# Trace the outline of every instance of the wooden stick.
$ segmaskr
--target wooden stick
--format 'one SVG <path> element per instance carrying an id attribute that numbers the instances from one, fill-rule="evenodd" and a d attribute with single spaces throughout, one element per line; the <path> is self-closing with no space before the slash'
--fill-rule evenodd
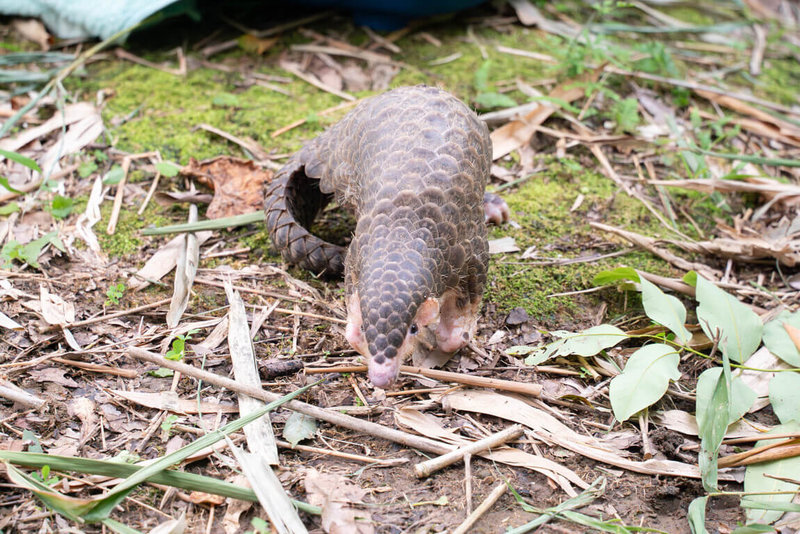
<path id="1" fill-rule="evenodd" d="M 479 387 L 491 388 L 515 393 L 519 393 L 538 397 L 541 393 L 542 387 L 536 384 L 489 378 L 445 371 L 411 366 L 401 365 L 400 372 L 407 374 L 417 374 L 425 377 L 447 382 L 454 382 Z M 333 373 L 345 373 L 366 372 L 367 367 L 363 365 L 325 368 L 305 368 L 305 374 Z"/>
<path id="2" fill-rule="evenodd" d="M 473 455 L 494 447 L 498 446 L 512 439 L 519 437 L 523 432 L 523 426 L 516 424 L 502 431 L 464 446 L 458 448 L 443 455 L 417 464 L 414 469 L 417 478 L 424 478 L 437 471 L 460 460 L 467 454 Z"/>
<path id="3" fill-rule="evenodd" d="M 140 374 L 134 370 L 122 369 L 105 365 L 91 363 L 78 360 L 73 360 L 61 357 L 53 357 L 51 361 L 74 367 L 88 371 L 100 373 L 127 378 L 134 378 Z"/>
<path id="4" fill-rule="evenodd" d="M 422 451 L 441 455 L 453 450 L 452 446 L 427 438 L 413 435 L 405 432 L 389 428 L 379 424 L 361 420 L 347 415 L 322 408 L 296 400 L 292 400 L 282 406 L 295 411 L 357 432 L 364 433 Z M 280 395 L 257 388 L 247 387 L 235 381 L 184 363 L 168 360 L 162 356 L 136 347 L 130 347 L 127 352 L 129 356 L 156 364 L 223 388 L 269 402 L 279 399 Z"/>
<path id="5" fill-rule="evenodd" d="M 158 156 L 158 152 L 147 152 L 138 154 L 128 155 L 123 158 L 122 166 L 123 174 L 122 178 L 118 184 L 113 204 L 112 211 L 106 231 L 107 235 L 114 235 L 121 208 L 124 195 L 124 191 L 127 181 L 128 174 L 133 160 Z"/>
<path id="6" fill-rule="evenodd" d="M 791 439 L 783 442 L 769 444 L 764 446 L 740 453 L 730 455 L 723 457 L 718 460 L 718 464 L 720 468 L 741 466 L 798 456 L 800 455 L 800 439 Z"/>
<path id="7" fill-rule="evenodd" d="M 408 462 L 407 458 L 384 459 L 374 458 L 367 456 L 339 451 L 331 449 L 326 449 L 298 444 L 293 446 L 289 443 L 281 440 L 275 440 L 279 447 L 295 451 L 299 451 L 340 458 L 353 461 L 368 463 L 374 465 L 391 467 L 401 465 Z"/>
<path id="8" fill-rule="evenodd" d="M 84 326 L 101 322 L 120 317 L 137 313 L 143 311 L 161 306 L 170 302 L 172 298 L 166 298 L 152 303 L 121 311 L 80 321 L 66 325 L 65 326 L 72 328 Z M 62 325 L 49 325 L 38 330 L 41 334 L 60 329 Z"/>
<path id="9" fill-rule="evenodd" d="M 348 93 L 336 89 L 326 84 L 312 74 L 303 72 L 293 64 L 286 62 L 281 62 L 279 66 L 288 72 L 319 89 L 334 95 L 348 101 L 357 101 L 356 97 Z"/>
<path id="10" fill-rule="evenodd" d="M 507 488 L 507 484 L 505 482 L 501 482 L 492 490 L 487 498 L 480 504 L 478 508 L 467 517 L 462 524 L 457 527 L 453 532 L 453 534 L 466 534 L 477 520 L 491 508 L 494 504 L 505 492 Z"/>
<path id="11" fill-rule="evenodd" d="M 0 379 L 0 398 L 7 399 L 20 404 L 24 406 L 38 410 L 47 403 L 45 400 L 30 394 L 26 392 L 12 383 Z"/>

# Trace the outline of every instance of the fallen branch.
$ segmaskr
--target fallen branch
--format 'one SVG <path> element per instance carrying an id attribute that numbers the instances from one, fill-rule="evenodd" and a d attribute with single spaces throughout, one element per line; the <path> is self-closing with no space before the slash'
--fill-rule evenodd
<path id="1" fill-rule="evenodd" d="M 367 434 L 426 452 L 437 454 L 443 454 L 451 451 L 454 447 L 423 437 L 417 436 L 401 431 L 389 428 L 379 424 L 361 420 L 347 415 L 322 408 L 296 400 L 285 403 L 284 407 L 323 421 L 358 432 Z M 280 395 L 257 388 L 247 387 L 231 379 L 179 362 L 168 360 L 162 356 L 136 347 L 130 347 L 127 352 L 129 356 L 167 368 L 237 393 L 241 393 L 268 402 L 272 402 L 280 398 Z"/>
<path id="2" fill-rule="evenodd" d="M 492 507 L 497 500 L 504 494 L 507 488 L 507 484 L 505 481 L 500 483 L 494 488 L 483 502 L 466 518 L 464 522 L 453 531 L 453 534 L 465 534 L 470 531 L 473 524 Z"/>
<path id="3" fill-rule="evenodd" d="M 505 443 L 520 436 L 523 432 L 523 426 L 516 424 L 501 431 L 467 445 L 462 446 L 457 449 L 435 458 L 416 464 L 414 468 L 415 474 L 417 478 L 424 478 L 437 471 L 462 459 L 467 455 L 476 454 L 487 450 Z"/>

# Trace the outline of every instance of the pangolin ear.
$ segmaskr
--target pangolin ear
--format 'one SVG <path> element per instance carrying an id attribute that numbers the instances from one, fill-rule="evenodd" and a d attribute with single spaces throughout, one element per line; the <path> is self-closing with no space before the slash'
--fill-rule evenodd
<path id="1" fill-rule="evenodd" d="M 439 315 L 439 304 L 438 299 L 428 298 L 421 304 L 416 313 L 415 322 L 420 326 L 426 326 L 436 321 Z"/>

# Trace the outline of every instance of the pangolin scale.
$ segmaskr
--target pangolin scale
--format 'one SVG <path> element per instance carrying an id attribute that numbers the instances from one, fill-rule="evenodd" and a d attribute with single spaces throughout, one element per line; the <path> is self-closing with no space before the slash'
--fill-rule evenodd
<path id="1" fill-rule="evenodd" d="M 348 311 L 347 340 L 368 359 L 370 378 L 375 386 L 385 387 L 393 382 L 403 359 L 420 343 L 417 334 L 423 326 L 434 332 L 439 351 L 452 352 L 466 345 L 474 331 L 486 279 L 488 256 L 483 200 L 491 162 L 491 144 L 486 125 L 461 101 L 436 87 L 401 87 L 363 101 L 340 121 L 294 154 L 267 188 L 265 206 L 267 227 L 274 244 L 287 261 L 311 270 L 335 275 L 344 270 Z M 307 232 L 317 213 L 331 199 L 353 211 L 358 222 L 348 251 L 324 241 Z"/>

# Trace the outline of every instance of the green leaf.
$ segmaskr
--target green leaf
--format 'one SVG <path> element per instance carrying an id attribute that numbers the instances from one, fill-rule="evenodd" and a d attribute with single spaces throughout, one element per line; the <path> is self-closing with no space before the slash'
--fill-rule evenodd
<path id="1" fill-rule="evenodd" d="M 163 176 L 169 178 L 175 177 L 179 172 L 181 167 L 174 164 L 170 162 L 165 161 L 156 163 L 155 167 L 158 172 Z"/>
<path id="2" fill-rule="evenodd" d="M 696 288 L 697 284 L 697 280 L 698 276 L 696 271 L 689 271 L 682 277 L 682 281 L 688 285 Z"/>
<path id="3" fill-rule="evenodd" d="M 697 316 L 703 330 L 710 339 L 714 339 L 718 331 L 720 335 L 719 346 L 722 352 L 733 361 L 740 363 L 744 361 L 753 354 L 760 344 L 763 330 L 763 325 L 760 318 L 751 309 L 740 302 L 733 296 L 722 290 L 702 277 L 698 276 L 697 281 Z"/>
<path id="4" fill-rule="evenodd" d="M 615 269 L 601 272 L 596 274 L 592 282 L 594 286 L 600 286 L 612 284 L 615 284 L 621 280 L 629 280 L 635 282 L 639 282 L 640 280 L 639 274 L 632 268 L 628 267 L 620 267 Z"/>
<path id="5" fill-rule="evenodd" d="M 768 532 L 775 534 L 775 529 L 768 525 L 759 525 L 758 523 L 754 523 L 751 525 L 746 525 L 739 527 L 737 527 L 731 531 L 731 534 L 765 534 Z M 744 503 L 745 499 L 742 499 L 742 503 L 741 505 L 744 509 Z"/>
<path id="6" fill-rule="evenodd" d="M 756 524 L 741 526 L 734 529 L 730 534 L 757 534 L 774 533 L 776 532 L 775 528 L 774 528 L 769 525 Z M 740 506 L 744 508 L 747 498 L 743 498 L 741 502 Z"/>
<path id="7" fill-rule="evenodd" d="M 800 457 L 796 456 L 788 458 L 754 464 L 745 467 L 744 492 L 796 492 L 799 485 L 776 478 L 796 480 L 800 469 Z M 771 524 L 785 513 L 781 510 L 770 510 L 748 509 L 746 513 L 747 523 Z M 794 495 L 790 494 L 758 495 L 757 500 L 779 506 L 792 502 Z M 800 422 L 792 421 L 792 422 L 775 427 L 765 435 L 792 433 L 800 432 Z M 775 440 L 764 439 L 755 443 L 754 448 L 775 444 Z"/>
<path id="8" fill-rule="evenodd" d="M 60 219 L 66 218 L 72 211 L 75 203 L 73 199 L 59 195 L 56 195 L 53 199 L 50 207 L 50 211 L 53 216 Z"/>
<path id="9" fill-rule="evenodd" d="M 780 510 L 786 512 L 800 512 L 800 503 L 788 502 L 790 503 L 780 503 L 760 501 L 753 497 L 743 497 L 739 505 L 743 508 L 770 510 Z"/>
<path id="10" fill-rule="evenodd" d="M 709 534 L 705 527 L 706 506 L 708 498 L 709 497 L 705 496 L 696 498 L 689 504 L 687 517 L 692 534 Z"/>
<path id="11" fill-rule="evenodd" d="M 96 162 L 92 160 L 88 160 L 81 163 L 78 169 L 79 176 L 82 178 L 86 178 L 96 171 L 99 168 Z"/>
<path id="12" fill-rule="evenodd" d="M 17 201 L 12 201 L 0 207 L 0 216 L 8 215 L 16 212 L 20 211 L 20 207 Z"/>
<path id="13" fill-rule="evenodd" d="M 642 300 L 645 312 L 650 319 L 670 329 L 682 343 L 686 344 L 690 341 L 692 336 L 685 326 L 687 312 L 682 303 L 674 296 L 665 294 L 661 289 L 640 275 L 640 283 L 642 291 Z"/>
<path id="14" fill-rule="evenodd" d="M 292 412 L 285 424 L 282 436 L 294 447 L 302 440 L 314 437 L 317 429 L 317 421 L 312 417 L 296 412 Z"/>
<path id="15" fill-rule="evenodd" d="M 738 421 L 750 408 L 756 400 L 757 394 L 739 377 L 731 377 L 731 399 L 728 409 L 729 413 L 726 426 Z M 707 411 L 700 408 L 709 405 L 712 401 L 714 390 L 722 372 L 723 367 L 714 367 L 703 372 L 698 379 L 696 389 L 697 420 L 698 426 L 706 426 Z"/>
<path id="16" fill-rule="evenodd" d="M 124 171 L 120 165 L 114 165 L 106 174 L 102 180 L 103 184 L 108 185 L 115 185 L 119 183 L 125 175 Z"/>
<path id="17" fill-rule="evenodd" d="M 781 423 L 787 423 L 791 421 L 800 422 L 800 373 L 794 371 L 788 372 L 777 372 L 769 384 L 769 396 L 773 410 Z"/>
<path id="18" fill-rule="evenodd" d="M 800 312 L 792 313 L 784 309 L 775 319 L 770 321 L 764 326 L 763 339 L 764 344 L 770 352 L 791 366 L 796 368 L 800 367 L 800 352 L 787 332 L 784 325 L 796 328 L 800 331 Z"/>
<path id="19" fill-rule="evenodd" d="M 166 378 L 174 376 L 174 371 L 170 369 L 161 367 L 156 370 L 148 371 L 148 375 L 158 378 Z"/>
<path id="20" fill-rule="evenodd" d="M 7 178 L 5 177 L 0 176 L 0 186 L 4 187 L 7 190 L 12 193 L 19 194 L 23 194 L 23 192 L 11 186 Z"/>
<path id="21" fill-rule="evenodd" d="M 477 91 L 480 92 L 486 91 L 488 88 L 488 81 L 489 73 L 491 66 L 491 60 L 487 60 L 475 71 L 474 80 L 474 86 Z"/>
<path id="22" fill-rule="evenodd" d="M 6 463 L 5 465 L 9 479 L 14 483 L 32 492 L 47 505 L 47 507 L 76 522 L 80 522 L 80 518 L 86 514 L 93 507 L 93 503 L 91 499 L 83 499 L 75 498 L 63 495 L 53 490 L 43 483 L 23 472 L 11 464 Z"/>
<path id="23" fill-rule="evenodd" d="M 55 231 L 49 233 L 38 239 L 23 245 L 14 240 L 8 241 L 0 251 L 0 258 L 6 266 L 15 259 L 26 263 L 35 268 L 40 268 L 38 261 L 38 257 L 43 249 L 47 244 L 51 244 L 63 252 L 66 252 L 66 249 Z"/>
<path id="24" fill-rule="evenodd" d="M 506 108 L 517 106 L 517 102 L 509 96 L 500 93 L 492 92 L 482 92 L 475 97 L 476 106 L 482 109 L 489 109 L 501 107 Z"/>
<path id="25" fill-rule="evenodd" d="M 609 388 L 609 395 L 615 418 L 621 422 L 658 401 L 667 390 L 670 380 L 677 380 L 681 377 L 677 366 L 680 360 L 678 352 L 675 348 L 664 344 L 652 344 L 640 348 L 630 356 L 622 373 L 611 380 Z"/>
<path id="26" fill-rule="evenodd" d="M 704 487 L 707 491 L 715 491 L 717 484 L 717 461 L 719 449 L 730 420 L 730 369 L 726 374 L 722 368 L 711 368 L 702 373 L 698 380 L 698 392 L 696 402 L 696 415 L 701 441 L 701 450 L 698 457 L 698 461 Z M 725 364 L 728 359 L 723 357 Z"/>
<path id="27" fill-rule="evenodd" d="M 627 335 L 619 328 L 606 324 L 602 324 L 579 333 L 574 333 L 563 331 L 555 331 L 550 333 L 561 338 L 537 350 L 524 361 L 528 365 L 537 365 L 553 357 L 576 354 L 582 356 L 594 356 L 603 350 L 611 347 L 626 339 Z"/>
<path id="28" fill-rule="evenodd" d="M 239 107 L 239 99 L 236 95 L 229 93 L 219 93 L 214 97 L 212 101 L 212 105 L 218 107 Z"/>
<path id="29" fill-rule="evenodd" d="M 226 436 L 240 429 L 249 423 L 265 415 L 271 411 L 302 394 L 313 386 L 318 385 L 321 380 L 300 388 L 257 410 L 199 438 L 190 444 L 174 452 L 155 461 L 124 480 L 102 498 L 91 511 L 83 517 L 87 520 L 96 520 L 107 517 L 114 508 L 132 491 L 141 483 L 171 466 L 179 463 L 193 454 L 221 440 Z"/>
<path id="30" fill-rule="evenodd" d="M 20 154 L 1 149 L 0 150 L 0 156 L 3 156 L 10 160 L 14 161 L 34 171 L 41 173 L 41 169 L 37 163 L 33 160 Z"/>

